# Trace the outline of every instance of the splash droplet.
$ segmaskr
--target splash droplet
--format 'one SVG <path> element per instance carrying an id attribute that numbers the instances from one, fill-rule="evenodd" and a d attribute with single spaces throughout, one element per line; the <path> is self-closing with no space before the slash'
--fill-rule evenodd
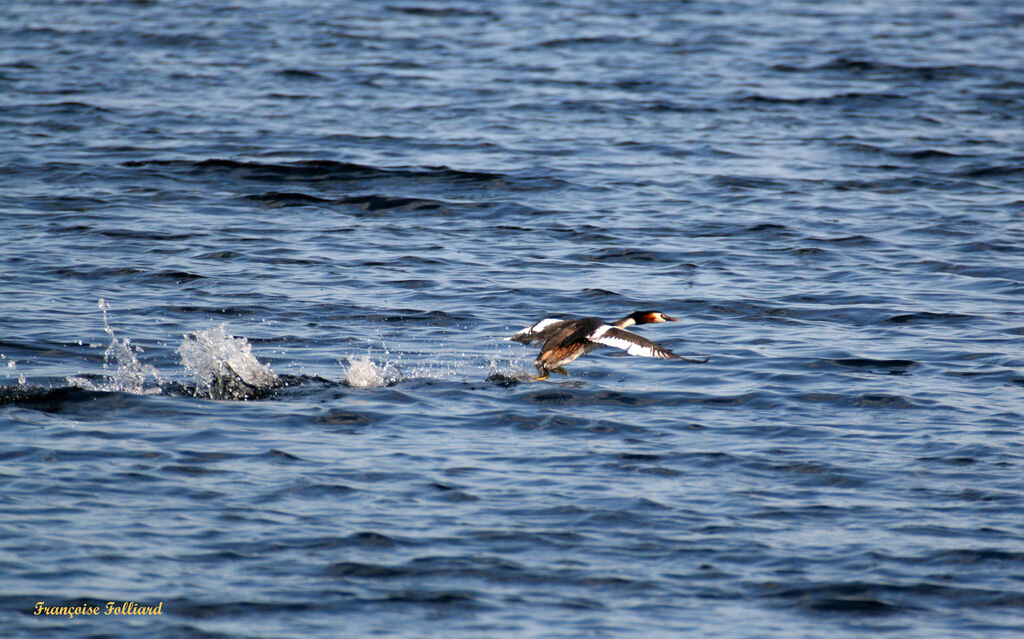
<path id="1" fill-rule="evenodd" d="M 214 399 L 250 399 L 259 397 L 278 384 L 279 380 L 270 367 L 260 362 L 251 352 L 251 344 L 244 338 L 236 338 L 226 333 L 223 324 L 219 327 L 187 333 L 177 351 L 183 365 L 196 379 L 196 396 Z"/>

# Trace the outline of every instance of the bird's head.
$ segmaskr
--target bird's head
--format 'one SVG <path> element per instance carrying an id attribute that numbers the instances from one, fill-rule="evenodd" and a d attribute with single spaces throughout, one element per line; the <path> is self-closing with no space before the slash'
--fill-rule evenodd
<path id="1" fill-rule="evenodd" d="M 679 321 L 678 318 L 675 318 L 658 311 L 637 311 L 630 315 L 635 324 L 656 323 L 674 321 Z"/>

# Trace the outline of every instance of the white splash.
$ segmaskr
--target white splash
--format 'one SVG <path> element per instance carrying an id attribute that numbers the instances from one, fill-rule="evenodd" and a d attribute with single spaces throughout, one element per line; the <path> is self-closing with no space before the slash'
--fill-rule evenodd
<path id="1" fill-rule="evenodd" d="M 251 353 L 251 344 L 244 338 L 236 338 L 226 333 L 223 324 L 215 328 L 190 332 L 184 335 L 182 343 L 177 350 L 183 365 L 194 377 L 196 382 L 196 396 L 218 399 L 249 399 L 276 385 L 279 380 L 268 365 L 263 364 Z"/>
<path id="2" fill-rule="evenodd" d="M 16 360 L 8 360 L 7 366 L 11 371 L 12 373 L 16 373 L 18 377 L 18 385 L 24 388 L 27 384 L 27 379 L 23 372 L 19 371 L 16 364 Z M 0 360 L 6 360 L 6 355 L 0 354 Z"/>
<path id="3" fill-rule="evenodd" d="M 511 359 L 500 361 L 493 359 L 489 362 L 489 372 L 486 379 L 493 381 L 507 381 L 512 382 L 530 380 L 536 378 L 537 372 L 533 367 L 527 368 L 521 360 Z"/>
<path id="4" fill-rule="evenodd" d="M 392 354 L 385 345 L 383 349 L 383 354 L 376 357 L 376 362 L 371 354 L 356 358 L 347 358 L 344 383 L 349 386 L 359 388 L 371 388 L 415 380 L 438 380 L 455 378 L 466 374 L 468 367 L 465 363 L 469 357 L 464 354 L 435 354 L 428 356 L 427 361 L 405 361 L 414 357 L 407 354 L 405 356 Z"/>
<path id="5" fill-rule="evenodd" d="M 381 366 L 372 361 L 370 354 L 357 359 L 349 359 L 344 382 L 349 386 L 360 388 L 372 388 L 396 382 L 400 377 L 396 369 L 389 364 L 385 363 Z"/>
<path id="6" fill-rule="evenodd" d="M 161 392 L 159 386 L 163 381 L 157 369 L 151 365 L 141 363 L 135 354 L 144 352 L 141 347 L 132 345 L 129 338 L 118 339 L 109 322 L 107 312 L 111 307 L 104 299 L 100 298 L 97 303 L 103 314 L 104 330 L 111 340 L 104 354 L 104 369 L 109 369 L 112 363 L 116 363 L 116 368 L 108 383 L 96 384 L 83 378 L 68 377 L 68 382 L 73 385 L 88 390 L 119 392 L 138 394 L 152 394 Z M 145 382 L 151 376 L 155 381 L 157 386 L 146 389 Z"/>

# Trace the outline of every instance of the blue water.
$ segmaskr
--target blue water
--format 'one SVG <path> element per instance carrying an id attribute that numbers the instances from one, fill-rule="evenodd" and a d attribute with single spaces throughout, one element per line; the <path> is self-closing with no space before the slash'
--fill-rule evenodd
<path id="1" fill-rule="evenodd" d="M 0 620 L 4 637 L 780 637 L 1010 637 L 1024 632 L 1024 11 L 1013 2 L 608 1 L 150 2 L 8 0 L 0 9 Z M 701 365 L 596 351 L 543 382 L 531 379 L 535 349 L 501 339 L 545 316 L 617 318 L 637 309 L 657 309 L 682 319 L 637 330 Z M 33 616 L 40 600 L 48 605 L 162 604 L 162 616 Z"/>

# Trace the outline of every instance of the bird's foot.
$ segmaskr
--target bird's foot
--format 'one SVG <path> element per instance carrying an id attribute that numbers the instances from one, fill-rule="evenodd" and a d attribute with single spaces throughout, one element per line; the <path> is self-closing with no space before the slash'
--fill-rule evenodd
<path id="1" fill-rule="evenodd" d="M 538 369 L 540 373 L 538 376 L 534 376 L 535 381 L 544 381 L 548 379 L 551 372 L 555 372 L 570 378 L 570 374 L 562 367 L 555 367 L 553 368 L 548 368 Z"/>

